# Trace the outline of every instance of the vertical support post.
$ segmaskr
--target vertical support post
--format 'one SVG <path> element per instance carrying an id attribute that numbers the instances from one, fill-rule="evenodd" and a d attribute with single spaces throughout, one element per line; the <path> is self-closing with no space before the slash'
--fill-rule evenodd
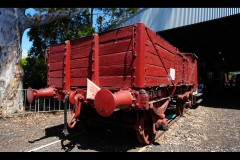
<path id="1" fill-rule="evenodd" d="M 69 101 L 68 98 L 69 98 L 68 95 L 65 95 L 64 102 L 64 127 L 63 132 L 65 136 L 69 135 L 69 133 L 67 127 L 68 129 L 67 124 L 67 105 L 69 104 L 68 101 Z"/>
<path id="2" fill-rule="evenodd" d="M 44 102 L 43 111 L 45 111 L 45 99 L 44 97 Z"/>
<path id="3" fill-rule="evenodd" d="M 35 99 L 35 113 L 37 111 L 36 108 L 37 108 L 36 103 L 37 103 L 37 99 Z"/>
<path id="4" fill-rule="evenodd" d="M 50 81 L 49 72 L 50 62 L 50 58 L 49 54 L 51 53 L 50 47 L 49 46 L 46 50 L 45 55 L 45 60 L 47 55 L 47 58 L 48 56 L 47 61 L 48 70 L 47 75 L 47 83 L 48 85 Z"/>
<path id="5" fill-rule="evenodd" d="M 55 110 L 55 98 L 54 100 L 54 112 Z"/>
<path id="6" fill-rule="evenodd" d="M 51 107 L 50 106 L 50 98 L 49 101 L 49 112 Z"/>
<path id="7" fill-rule="evenodd" d="M 70 89 L 70 61 L 71 47 L 69 39 L 68 41 L 65 41 L 66 46 L 64 47 L 66 48 L 64 56 L 64 80 L 63 78 L 64 84 L 63 88 L 65 91 L 69 91 Z"/>
<path id="8" fill-rule="evenodd" d="M 99 37 L 97 33 L 95 33 L 93 34 L 94 38 L 93 40 L 92 59 L 92 75 L 91 80 L 97 85 L 99 85 Z"/>
<path id="9" fill-rule="evenodd" d="M 196 83 L 195 87 L 197 91 L 198 90 L 199 78 L 198 80 L 199 74 L 198 62 L 197 59 L 194 59 L 196 68 L 195 72 L 196 72 L 195 76 L 196 74 L 196 82 L 195 85 Z M 201 81 L 201 83 L 202 83 L 202 82 Z M 204 83 L 204 85 L 205 85 L 205 84 Z"/>
<path id="10" fill-rule="evenodd" d="M 147 27 L 143 24 L 140 23 L 135 25 L 136 29 L 136 35 L 134 39 L 135 39 L 135 47 L 136 52 L 134 56 L 136 56 L 135 59 L 136 62 L 133 64 L 136 69 L 134 73 L 133 72 L 133 76 L 135 76 L 135 83 L 132 84 L 133 87 L 137 87 L 141 88 L 145 87 L 145 81 L 144 77 L 145 73 L 145 56 L 146 52 L 145 51 L 146 34 L 145 27 Z"/>
<path id="11" fill-rule="evenodd" d="M 39 104 L 40 106 L 39 97 L 38 99 L 38 114 L 39 112 Z"/>
<path id="12" fill-rule="evenodd" d="M 25 88 L 24 90 L 24 109 L 26 109 L 26 104 L 27 94 Z"/>
<path id="13" fill-rule="evenodd" d="M 60 112 L 61 103 L 60 99 L 59 101 L 59 109 L 58 109 Z"/>

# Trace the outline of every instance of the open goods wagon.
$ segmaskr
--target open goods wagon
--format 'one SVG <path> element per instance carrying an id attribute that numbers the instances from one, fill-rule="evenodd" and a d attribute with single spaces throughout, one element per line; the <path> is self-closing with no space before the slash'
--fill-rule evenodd
<path id="1" fill-rule="evenodd" d="M 34 90 L 29 87 L 27 91 L 27 97 L 30 104 L 35 98 L 42 97 L 50 97 L 58 99 L 65 102 L 64 126 L 64 133 L 68 134 L 67 128 L 73 128 L 80 117 L 94 117 L 96 118 L 131 124 L 136 131 L 139 142 L 143 144 L 148 144 L 153 141 L 158 130 L 167 130 L 169 123 L 174 116 L 183 114 L 187 106 L 195 105 L 198 86 L 198 80 L 197 57 L 191 53 L 183 53 L 147 27 L 141 23 L 140 23 L 92 35 L 85 37 L 67 41 L 63 44 L 48 47 L 46 51 L 48 68 L 48 73 L 47 77 L 48 87 L 40 90 Z M 67 122 L 67 108 L 68 102 L 73 106 L 71 116 Z"/>

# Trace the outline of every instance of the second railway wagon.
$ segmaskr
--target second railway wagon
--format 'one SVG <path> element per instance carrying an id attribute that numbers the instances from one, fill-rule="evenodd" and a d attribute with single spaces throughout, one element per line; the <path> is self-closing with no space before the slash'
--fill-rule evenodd
<path id="1" fill-rule="evenodd" d="M 73 128 L 80 117 L 109 120 L 132 126 L 136 131 L 139 142 L 143 144 L 150 144 L 154 139 L 158 130 L 166 130 L 171 119 L 171 115 L 182 115 L 187 106 L 196 105 L 196 97 L 198 86 L 198 79 L 197 58 L 195 54 L 191 53 L 182 53 L 180 51 L 142 23 L 132 25 L 72 40 L 69 40 L 62 44 L 51 46 L 46 50 L 47 56 L 48 71 L 47 80 L 48 85 L 45 89 L 35 90 L 29 87 L 27 91 L 27 97 L 30 104 L 35 98 L 42 97 L 51 97 L 65 102 L 64 129 L 64 133 L 68 134 L 67 128 Z M 67 105 L 68 101 L 73 106 L 71 116 L 67 123 Z"/>

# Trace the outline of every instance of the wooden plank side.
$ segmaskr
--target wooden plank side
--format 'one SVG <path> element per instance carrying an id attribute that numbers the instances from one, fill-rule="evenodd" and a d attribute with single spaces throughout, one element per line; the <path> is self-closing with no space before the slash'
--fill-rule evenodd
<path id="1" fill-rule="evenodd" d="M 48 84 L 56 87 L 57 88 L 62 88 L 63 86 L 63 78 L 49 78 L 49 83 Z"/>
<path id="2" fill-rule="evenodd" d="M 165 67 L 168 71 L 168 73 L 170 68 L 174 68 L 175 70 L 174 66 L 174 62 L 170 61 L 167 59 L 162 58 L 163 63 Z"/>
<path id="3" fill-rule="evenodd" d="M 91 70 L 90 70 L 87 68 L 77 68 L 75 69 L 71 69 L 70 71 L 71 73 L 70 74 L 71 78 L 85 78 L 89 77 L 89 74 L 91 74 Z"/>
<path id="4" fill-rule="evenodd" d="M 177 64 L 182 65 L 183 64 L 183 60 L 181 56 L 177 55 L 176 55 L 175 59 L 175 63 L 179 63 Z"/>
<path id="5" fill-rule="evenodd" d="M 74 87 L 79 86 L 87 86 L 87 78 L 71 78 L 70 80 L 71 84 L 70 82 L 71 86 L 76 86 Z"/>
<path id="6" fill-rule="evenodd" d="M 90 65 L 89 62 L 90 60 L 88 56 L 87 58 L 75 59 L 71 60 L 71 64 L 70 66 L 71 70 L 73 68 L 86 68 Z"/>
<path id="7" fill-rule="evenodd" d="M 128 52 L 124 52 L 112 54 L 99 56 L 99 66 L 103 66 L 120 65 L 130 65 L 132 63 L 133 59 L 132 52 L 130 51 Z"/>
<path id="8" fill-rule="evenodd" d="M 63 70 L 63 68 L 64 62 L 62 61 L 58 62 L 52 63 L 49 64 L 49 71 L 58 70 Z"/>
<path id="9" fill-rule="evenodd" d="M 103 43 L 107 41 L 115 41 L 119 39 L 127 38 L 131 38 L 133 33 L 132 34 L 133 30 L 133 26 L 131 26 L 127 27 L 121 28 L 111 31 L 100 34 L 99 35 L 99 39 L 100 43 Z"/>
<path id="10" fill-rule="evenodd" d="M 187 62 L 185 60 L 183 63 L 183 81 L 186 82 L 187 82 L 187 78 L 188 72 Z"/>
<path id="11" fill-rule="evenodd" d="M 147 32 L 151 37 L 152 39 L 153 37 L 153 42 L 154 40 L 156 44 L 160 46 L 173 53 L 177 52 L 176 51 L 176 47 L 175 47 L 172 45 L 167 41 L 158 35 L 154 32 L 152 30 L 148 29 L 147 31 L 149 32 Z"/>
<path id="12" fill-rule="evenodd" d="M 48 73 L 50 78 L 64 77 L 63 76 L 63 70 L 58 70 L 56 71 L 51 71 Z"/>
<path id="13" fill-rule="evenodd" d="M 146 41 L 146 45 L 145 43 L 146 47 L 146 52 L 149 52 L 153 54 L 158 55 L 158 54 L 153 46 L 152 42 L 148 39 Z"/>
<path id="14" fill-rule="evenodd" d="M 61 53 L 63 54 L 51 54 L 49 58 L 49 62 L 52 63 L 62 61 L 64 60 L 64 52 Z"/>
<path id="15" fill-rule="evenodd" d="M 161 61 L 160 60 L 159 56 L 148 52 L 146 52 L 145 61 L 146 59 L 146 64 L 148 64 L 158 66 L 163 66 Z"/>
<path id="16" fill-rule="evenodd" d="M 176 80 L 179 82 L 183 82 L 183 70 L 182 65 L 175 65 L 176 74 L 175 77 L 176 75 Z"/>
<path id="17" fill-rule="evenodd" d="M 87 36 L 89 37 L 84 37 L 72 40 L 71 39 L 70 45 L 71 43 L 71 46 L 77 47 L 81 47 L 91 45 L 93 44 L 93 36 Z"/>
<path id="18" fill-rule="evenodd" d="M 161 37 L 159 36 L 157 36 L 156 41 L 157 45 L 162 46 L 160 47 L 164 48 L 169 51 L 173 53 L 177 52 L 176 51 L 176 47 L 173 46 Z"/>
<path id="19" fill-rule="evenodd" d="M 157 45 L 156 46 L 156 47 L 158 51 L 158 54 L 155 49 L 150 42 L 147 43 L 149 43 L 148 45 L 150 46 L 146 46 L 147 55 L 146 56 L 146 60 L 148 64 L 159 65 L 163 66 L 162 65 L 162 63 L 160 59 L 159 54 L 160 54 L 162 61 L 164 61 L 163 59 L 174 62 L 175 60 L 175 54 L 172 53 Z"/>
<path id="20" fill-rule="evenodd" d="M 196 84 L 197 80 L 197 66 L 194 65 L 194 63 L 191 63 L 191 66 L 189 70 L 189 74 L 188 78 L 189 80 L 192 84 Z"/>
<path id="21" fill-rule="evenodd" d="M 181 56 L 177 54 L 176 53 L 175 62 L 175 74 L 176 72 L 175 76 L 175 80 L 176 84 L 181 83 L 183 83 L 183 68 L 182 64 L 183 66 L 183 61 Z"/>
<path id="22" fill-rule="evenodd" d="M 131 87 L 131 76 L 124 77 L 122 76 L 100 76 L 99 79 L 99 83 L 100 87 L 120 87 L 118 88 L 125 87 Z"/>
<path id="23" fill-rule="evenodd" d="M 61 52 L 65 52 L 65 44 L 60 44 L 58 45 L 49 47 L 50 54 L 55 54 Z"/>
<path id="24" fill-rule="evenodd" d="M 160 77 L 146 76 L 145 78 L 146 86 L 154 86 L 167 85 L 171 85 L 171 83 L 168 79 L 168 77 Z"/>
<path id="25" fill-rule="evenodd" d="M 181 71 L 177 71 L 176 74 L 177 72 L 176 77 L 176 81 L 179 82 L 183 82 L 183 77 L 182 76 L 183 72 Z"/>
<path id="26" fill-rule="evenodd" d="M 125 76 L 132 75 L 134 71 L 134 70 L 131 66 L 127 65 L 114 65 L 110 66 L 100 66 L 99 69 L 99 76 Z"/>
<path id="27" fill-rule="evenodd" d="M 89 46 L 85 47 L 74 47 L 76 48 L 72 47 L 71 50 L 71 59 L 75 59 L 88 57 L 92 55 L 92 46 Z"/>
<path id="28" fill-rule="evenodd" d="M 131 39 L 127 39 L 125 40 L 121 40 L 113 42 L 111 42 L 104 44 L 100 44 L 99 49 L 99 55 L 103 55 L 115 53 L 124 52 L 131 50 L 132 50 L 132 43 Z"/>
<path id="29" fill-rule="evenodd" d="M 173 62 L 175 59 L 175 55 L 172 53 L 157 45 L 156 46 L 156 47 L 158 51 L 158 53 L 159 53 L 161 57 Z"/>
<path id="30" fill-rule="evenodd" d="M 167 76 L 167 74 L 164 68 L 162 67 L 155 66 L 147 64 L 146 63 L 146 68 L 145 75 L 148 76 Z"/>

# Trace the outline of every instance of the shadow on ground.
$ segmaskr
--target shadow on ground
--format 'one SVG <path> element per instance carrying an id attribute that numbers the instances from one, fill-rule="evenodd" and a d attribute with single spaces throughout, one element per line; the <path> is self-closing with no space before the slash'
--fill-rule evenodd
<path id="1" fill-rule="evenodd" d="M 68 129 L 69 135 L 65 137 L 62 132 L 63 128 L 63 125 L 54 126 L 45 129 L 45 136 L 40 138 L 33 141 L 29 141 L 29 143 L 33 143 L 37 141 L 40 141 L 49 137 L 57 137 L 62 140 L 61 142 L 62 148 L 60 148 L 66 152 L 68 152 L 74 149 L 74 151 L 87 151 L 110 152 L 126 152 L 130 150 L 142 146 L 138 142 L 135 130 L 114 125 L 103 123 L 97 122 L 99 121 L 94 121 L 92 127 L 87 129 L 83 123 L 79 123 L 72 129 Z"/>
<path id="2" fill-rule="evenodd" d="M 29 141 L 29 143 L 33 143 L 37 141 L 40 141 L 49 137 L 58 137 L 61 141 L 62 147 L 61 149 L 67 152 L 72 150 L 77 151 L 87 151 L 110 152 L 125 152 L 142 146 L 138 143 L 136 133 L 134 129 L 126 128 L 119 126 L 113 125 L 106 123 L 102 123 L 98 121 L 93 121 L 91 128 L 85 126 L 81 120 L 74 129 L 69 129 L 69 136 L 65 137 L 62 132 L 63 128 L 63 124 L 51 127 L 45 129 L 45 136 L 42 137 L 33 141 Z M 203 95 L 203 102 L 199 105 L 206 107 L 220 108 L 231 109 L 240 109 L 240 102 L 239 104 L 240 97 L 238 93 L 240 89 L 235 87 L 227 87 L 222 90 L 217 92 L 206 91 Z"/>
<path id="3" fill-rule="evenodd" d="M 216 91 L 217 90 L 213 91 L 206 90 L 205 94 L 204 92 L 203 95 L 203 100 L 200 105 L 207 107 L 220 108 L 231 109 L 235 109 L 239 110 L 240 108 L 240 95 L 239 97 L 240 88 L 238 87 L 224 87 L 223 89 Z"/>

